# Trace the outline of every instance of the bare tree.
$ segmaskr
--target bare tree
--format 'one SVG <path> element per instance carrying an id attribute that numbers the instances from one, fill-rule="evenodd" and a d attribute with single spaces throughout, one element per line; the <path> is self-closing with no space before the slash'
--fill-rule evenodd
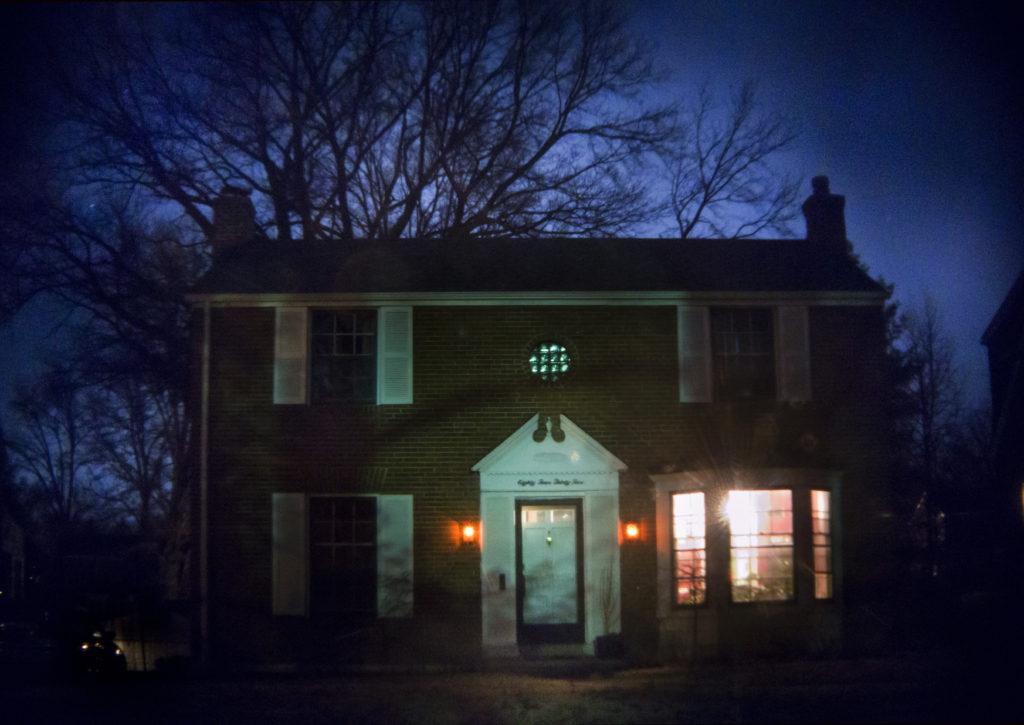
<path id="1" fill-rule="evenodd" d="M 57 204 L 23 194 L 18 206 L 9 203 L 7 251 L 13 252 L 4 282 L 11 297 L 24 300 L 43 294 L 50 308 L 60 312 L 66 336 L 59 351 L 63 373 L 80 388 L 90 390 L 88 416 L 75 422 L 80 436 L 90 435 L 89 453 L 105 469 L 108 486 L 103 501 L 108 518 L 122 517 L 126 503 L 134 502 L 132 519 L 143 534 L 151 534 L 150 506 L 155 503 L 166 526 L 160 532 L 172 561 L 183 560 L 191 430 L 185 411 L 188 360 L 187 349 L 188 310 L 182 295 L 198 276 L 206 257 L 201 244 L 189 241 L 178 225 L 166 223 L 129 199 L 112 199 L 96 194 L 83 201 L 65 200 Z"/>
<path id="2" fill-rule="evenodd" d="M 899 316 L 893 315 L 890 320 L 890 364 L 894 388 L 890 403 L 894 426 L 895 486 L 903 500 L 905 515 L 909 517 L 909 533 L 920 553 L 916 567 L 931 583 L 940 575 L 947 515 L 955 493 L 963 484 L 952 477 L 964 438 L 966 412 L 963 404 L 961 377 L 955 363 L 954 346 L 943 330 L 941 318 L 933 300 L 927 297 L 920 310 Z"/>
<path id="3" fill-rule="evenodd" d="M 542 3 L 522 0 L 515 2 L 390 4 L 379 3 L 218 5 L 145 12 L 116 8 L 101 37 L 87 38 L 63 84 L 69 168 L 78 181 L 144 189 L 157 198 L 171 201 L 205 233 L 210 233 L 209 206 L 227 181 L 243 182 L 253 189 L 264 227 L 278 238 L 330 238 L 456 235 L 519 236 L 615 233 L 645 218 L 645 189 L 628 167 L 663 134 L 668 108 L 645 110 L 642 100 L 649 85 L 650 65 L 609 2 Z"/>
<path id="4" fill-rule="evenodd" d="M 914 372 L 909 388 L 914 405 L 911 433 L 911 444 L 923 474 L 927 492 L 934 497 L 942 494 L 939 490 L 944 480 L 942 467 L 943 461 L 958 437 L 964 413 L 961 378 L 955 363 L 953 342 L 943 333 L 940 315 L 933 299 L 927 297 L 920 312 L 909 314 L 907 325 L 910 361 Z"/>
<path id="5" fill-rule="evenodd" d="M 81 380 L 108 396 L 123 398 L 123 436 L 133 427 L 133 395 L 143 395 L 144 409 L 158 414 L 160 432 L 145 427 L 145 436 L 158 436 L 169 457 L 171 522 L 181 524 L 187 498 L 191 432 L 185 415 L 188 310 L 182 294 L 208 264 L 201 238 L 212 233 L 211 207 L 226 183 L 251 187 L 262 232 L 279 240 L 628 234 L 663 211 L 646 182 L 657 150 L 681 127 L 669 107 L 645 103 L 652 89 L 651 62 L 612 2 L 493 0 L 479 3 L 324 3 L 105 5 L 75 9 L 83 31 L 60 37 L 64 47 L 53 50 L 61 71 L 48 107 L 56 124 L 49 146 L 18 160 L 36 164 L 31 175 L 0 179 L 4 245 L 0 248 L 0 321 L 7 320 L 34 296 L 45 296 L 63 311 L 74 341 L 65 357 Z M 721 221 L 732 203 L 749 203 L 753 210 L 765 198 L 741 171 L 762 167 L 773 143 L 783 147 L 782 139 L 749 131 L 758 117 L 753 99 L 736 105 L 736 130 L 727 145 L 688 155 L 735 171 L 710 177 L 707 199 L 689 214 L 689 233 L 733 235 Z M 117 475 L 150 491 L 155 439 L 111 438 L 95 447 L 114 469 L 128 452 L 144 457 Z M 688 138 L 703 144 L 714 117 L 710 104 Z M 766 228 L 782 216 L 757 218 L 734 235 Z M 171 526 L 180 556 L 185 528 Z M 752 153 L 747 164 L 733 161 L 735 153 Z M 687 167 L 677 169 L 679 190 Z"/>
<path id="6" fill-rule="evenodd" d="M 681 238 L 706 237 L 745 238 L 769 232 L 784 234 L 789 232 L 788 224 L 796 217 L 800 182 L 778 172 L 771 164 L 780 154 L 792 148 L 796 136 L 792 123 L 768 112 L 758 100 L 755 83 L 747 81 L 727 104 L 723 104 L 707 86 L 703 87 L 692 104 L 683 113 L 674 142 L 660 153 L 669 180 L 669 205 Z"/>
<path id="7" fill-rule="evenodd" d="M 37 508 L 42 519 L 53 527 L 59 539 L 89 515 L 94 504 L 96 476 L 94 462 L 89 455 L 86 434 L 83 428 L 83 401 L 80 386 L 66 370 L 52 369 L 33 386 L 20 389 L 12 405 L 20 425 L 9 444 L 12 455 L 11 463 L 16 473 L 27 479 L 28 498 Z"/>
<path id="8" fill-rule="evenodd" d="M 151 541 L 167 522 L 170 511 L 173 465 L 165 432 L 172 428 L 162 420 L 159 400 L 134 378 L 118 380 L 108 388 L 89 391 L 85 421 L 90 431 L 90 447 L 101 470 L 110 480 L 103 497 L 108 516 L 116 516 L 136 531 L 144 541 Z"/>

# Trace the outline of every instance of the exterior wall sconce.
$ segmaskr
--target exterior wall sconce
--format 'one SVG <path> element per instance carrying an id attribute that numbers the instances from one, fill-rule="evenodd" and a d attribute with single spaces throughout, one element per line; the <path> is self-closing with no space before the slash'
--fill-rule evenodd
<path id="1" fill-rule="evenodd" d="M 623 525 L 623 537 L 626 542 L 636 542 L 640 540 L 641 530 L 639 524 L 634 522 L 628 522 Z"/>
<path id="2" fill-rule="evenodd" d="M 477 524 L 472 522 L 459 523 L 461 545 L 464 547 L 476 546 L 478 540 L 479 528 Z"/>

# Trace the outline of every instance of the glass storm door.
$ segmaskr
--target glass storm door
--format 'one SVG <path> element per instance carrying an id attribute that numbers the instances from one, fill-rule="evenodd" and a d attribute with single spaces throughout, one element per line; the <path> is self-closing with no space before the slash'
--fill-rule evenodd
<path id="1" fill-rule="evenodd" d="M 583 640 L 582 532 L 579 500 L 557 500 L 540 502 L 517 502 L 517 521 L 516 532 L 518 571 L 517 582 L 517 628 L 520 641 L 529 643 L 558 642 L 575 642 Z"/>

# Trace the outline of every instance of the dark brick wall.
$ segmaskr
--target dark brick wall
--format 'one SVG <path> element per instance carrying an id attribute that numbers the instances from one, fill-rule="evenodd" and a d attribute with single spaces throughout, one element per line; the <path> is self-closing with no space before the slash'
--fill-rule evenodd
<path id="1" fill-rule="evenodd" d="M 621 477 L 621 519 L 640 521 L 649 536 L 622 553 L 623 632 L 636 648 L 656 648 L 654 504 L 648 472 L 722 464 L 832 467 L 844 470 L 844 527 L 852 532 L 859 517 L 872 517 L 884 498 L 885 453 L 878 391 L 881 372 L 882 322 L 880 308 L 819 307 L 811 309 L 813 403 L 798 407 L 775 404 L 679 404 L 676 371 L 676 321 L 673 307 L 421 307 L 414 314 L 414 404 L 403 406 L 344 405 L 276 406 L 272 404 L 273 308 L 214 308 L 212 314 L 209 474 L 211 643 L 222 655 L 277 657 L 305 646 L 322 651 L 330 636 L 300 620 L 270 617 L 271 494 L 276 491 L 388 493 L 414 494 L 415 627 L 419 632 L 449 633 L 471 651 L 480 641 L 479 552 L 457 547 L 456 520 L 479 520 L 479 482 L 471 467 L 536 412 L 565 414 L 630 467 Z M 573 354 L 575 371 L 565 381 L 549 386 L 531 378 L 525 362 L 532 345 L 547 338 L 565 343 Z M 850 570 L 873 567 L 878 546 L 874 535 L 849 534 Z M 339 650 L 359 638 L 350 633 L 336 632 Z M 368 647 L 385 647 L 388 635 L 376 630 Z M 808 433 L 818 442 L 811 450 L 800 442 Z M 853 593 L 864 589 L 848 571 Z"/>

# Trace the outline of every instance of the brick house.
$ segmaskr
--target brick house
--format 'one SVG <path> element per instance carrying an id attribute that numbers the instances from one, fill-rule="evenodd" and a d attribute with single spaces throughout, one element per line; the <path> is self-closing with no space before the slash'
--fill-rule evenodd
<path id="1" fill-rule="evenodd" d="M 193 407 L 201 443 L 193 508 L 199 640 L 212 658 L 250 662 L 441 659 L 526 652 L 592 653 L 607 643 L 639 660 L 875 646 L 885 633 L 890 520 L 882 402 L 885 292 L 848 253 L 842 197 L 830 194 L 822 176 L 804 207 L 808 239 L 728 241 L 648 239 L 412 240 L 284 245 L 255 237 L 248 197 L 227 189 L 216 209 L 212 268 L 193 291 Z"/>

